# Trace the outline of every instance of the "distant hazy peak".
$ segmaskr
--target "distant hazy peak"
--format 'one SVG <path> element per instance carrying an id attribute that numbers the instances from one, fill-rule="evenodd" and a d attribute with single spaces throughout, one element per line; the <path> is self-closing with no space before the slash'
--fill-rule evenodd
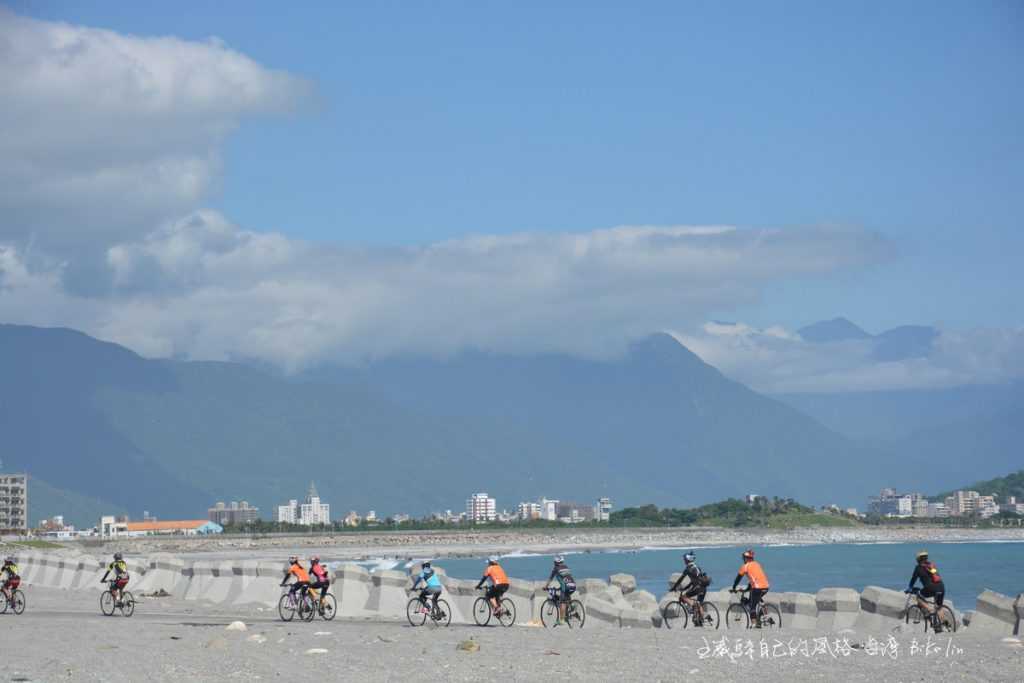
<path id="1" fill-rule="evenodd" d="M 844 317 L 838 317 L 827 321 L 820 321 L 799 329 L 798 334 L 806 341 L 814 343 L 869 339 L 873 336 Z"/>

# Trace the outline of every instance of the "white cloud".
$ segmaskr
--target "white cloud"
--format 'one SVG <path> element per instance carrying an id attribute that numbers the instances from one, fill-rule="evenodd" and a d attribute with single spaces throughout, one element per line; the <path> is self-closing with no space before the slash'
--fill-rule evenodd
<path id="1" fill-rule="evenodd" d="M 110 285 L 102 297 L 81 298 L 82 307 L 68 318 L 67 294 L 59 285 L 67 262 L 38 264 L 33 274 L 20 252 L 6 251 L 12 274 L 0 299 L 0 317 L 45 324 L 69 324 L 152 355 L 182 354 L 196 358 L 256 357 L 291 367 L 327 358 L 353 359 L 404 352 L 448 353 L 469 347 L 518 352 L 561 351 L 604 357 L 622 351 L 629 339 L 666 327 L 691 325 L 713 311 L 755 301 L 766 282 L 871 262 L 886 248 L 875 235 L 859 231 L 796 231 L 742 230 L 726 227 L 626 227 L 582 233 L 479 236 L 416 248 L 348 248 L 304 243 L 279 234 L 242 231 L 216 212 L 201 211 L 169 224 L 140 240 L 113 245 L 106 252 L 105 273 Z M 30 309 L 11 302 L 35 299 Z"/>
<path id="2" fill-rule="evenodd" d="M 812 392 L 836 392 L 945 387 L 976 383 L 996 383 L 1024 376 L 1024 328 L 982 329 L 967 331 L 940 331 L 928 356 L 896 361 L 878 361 L 874 356 L 875 343 L 871 340 L 857 340 L 819 344 L 804 341 L 795 333 L 776 327 L 763 330 L 743 324 L 708 323 L 691 332 L 676 332 L 674 336 L 703 359 L 737 380 L 767 393 Z"/>
<path id="3" fill-rule="evenodd" d="M 309 96 L 309 84 L 287 73 L 269 70 L 213 39 L 199 44 L 170 37 L 134 37 L 105 30 L 33 20 L 0 8 L 0 79 L 3 89 L 0 123 L 0 241 L 25 243 L 36 239 L 53 249 L 73 250 L 84 246 L 103 245 L 148 233 L 157 223 L 196 209 L 216 184 L 221 171 L 220 148 L 224 138 L 245 116 L 288 111 Z"/>

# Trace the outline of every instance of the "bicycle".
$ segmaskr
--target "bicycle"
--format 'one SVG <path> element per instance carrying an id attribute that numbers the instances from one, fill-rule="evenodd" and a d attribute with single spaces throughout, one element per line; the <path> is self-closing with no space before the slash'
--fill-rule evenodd
<path id="1" fill-rule="evenodd" d="M 715 605 L 702 599 L 693 605 L 686 603 L 680 598 L 666 604 L 662 611 L 663 623 L 667 629 L 678 628 L 686 629 L 691 620 L 695 627 L 709 628 L 717 630 L 720 625 L 719 611 Z"/>
<path id="2" fill-rule="evenodd" d="M 283 621 L 291 622 L 298 613 L 300 621 L 311 622 L 317 611 L 312 598 L 307 590 L 299 590 L 295 591 L 289 590 L 283 594 L 279 600 L 278 607 L 279 615 Z M 300 597 L 296 599 L 296 593 L 301 593 Z"/>
<path id="3" fill-rule="evenodd" d="M 135 601 L 131 592 L 123 589 L 117 589 L 116 580 L 109 582 L 109 588 L 102 593 L 100 597 L 100 602 L 101 612 L 106 616 L 112 616 L 116 610 L 120 610 L 123 616 L 130 617 L 133 615 L 135 607 Z M 113 590 L 118 590 L 119 595 L 119 599 L 114 599 Z"/>
<path id="4" fill-rule="evenodd" d="M 743 628 L 781 629 L 782 625 L 781 613 L 777 606 L 766 604 L 763 600 L 759 602 L 756 613 L 752 614 L 750 608 L 750 598 L 746 595 L 742 595 L 739 603 L 734 603 L 729 606 L 726 614 L 727 628 L 740 627 L 740 623 L 743 623 Z M 733 590 L 729 592 L 749 593 L 749 586 L 739 591 Z"/>
<path id="5" fill-rule="evenodd" d="M 407 618 L 411 626 L 415 627 L 423 625 L 429 617 L 434 626 L 449 626 L 451 621 L 451 610 L 449 604 L 443 599 L 437 598 L 436 603 L 428 604 L 428 600 L 421 595 L 412 598 L 407 605 Z"/>
<path id="6" fill-rule="evenodd" d="M 329 592 L 325 592 L 322 597 L 318 598 L 313 597 L 316 610 L 321 618 L 327 621 L 331 621 L 335 618 L 337 611 L 337 603 L 334 595 Z"/>
<path id="7" fill-rule="evenodd" d="M 550 587 L 546 589 L 549 596 L 541 606 L 541 618 L 543 625 L 547 628 L 557 626 L 560 620 L 560 606 L 565 604 L 565 621 L 570 628 L 583 628 L 586 617 L 584 605 L 580 600 L 562 595 L 560 587 Z"/>
<path id="8" fill-rule="evenodd" d="M 942 629 L 955 633 L 957 629 L 957 623 L 954 612 L 947 606 L 935 607 L 935 601 L 921 596 L 919 587 L 907 592 L 907 598 L 904 613 L 905 623 L 918 624 L 924 622 L 924 629 L 926 633 L 930 626 L 934 632 L 939 633 Z M 934 607 L 927 615 L 918 603 L 919 599 Z"/>
<path id="9" fill-rule="evenodd" d="M 19 583 L 13 583 L 9 588 L 9 595 L 0 595 L 0 614 L 4 614 L 10 608 L 15 615 L 19 615 L 24 612 L 26 604 L 25 597 L 22 591 L 17 587 Z"/>
<path id="10" fill-rule="evenodd" d="M 478 626 L 487 626 L 491 620 L 492 616 L 496 616 L 500 624 L 506 627 L 510 627 L 515 623 L 516 615 L 516 609 L 514 604 L 509 598 L 501 597 L 497 613 L 495 613 L 490 600 L 485 595 L 477 598 L 474 603 L 473 610 L 474 620 Z"/>

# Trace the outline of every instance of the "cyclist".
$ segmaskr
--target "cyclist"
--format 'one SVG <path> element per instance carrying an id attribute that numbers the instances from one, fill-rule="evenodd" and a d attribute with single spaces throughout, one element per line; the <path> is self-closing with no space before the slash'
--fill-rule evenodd
<path id="1" fill-rule="evenodd" d="M 106 582 L 109 575 L 113 573 L 113 578 L 110 583 L 110 591 L 117 607 L 121 606 L 122 593 L 129 581 L 129 575 L 127 565 L 123 559 L 122 553 L 118 552 L 113 555 L 114 560 L 109 565 L 100 583 Z"/>
<path id="2" fill-rule="evenodd" d="M 945 590 L 944 583 L 935 564 L 929 560 L 929 556 L 927 550 L 921 550 L 916 555 L 916 565 L 910 579 L 908 588 L 905 592 L 909 594 L 913 592 L 917 581 L 920 580 L 922 587 L 918 595 L 917 603 L 929 618 L 943 605 Z M 935 632 L 941 632 L 941 624 L 935 623 Z M 934 598 L 934 608 L 928 601 L 924 598 Z"/>
<path id="3" fill-rule="evenodd" d="M 478 591 L 486 582 L 490 584 L 486 593 L 487 598 L 491 604 L 493 613 L 497 616 L 501 616 L 501 599 L 504 594 L 509 588 L 509 581 L 506 573 L 500 565 L 496 556 L 492 556 L 488 558 L 488 565 L 482 577 L 476 587 Z"/>
<path id="4" fill-rule="evenodd" d="M 710 578 L 695 562 L 696 554 L 692 551 L 683 556 L 684 564 L 684 570 L 670 590 L 673 592 L 680 591 L 680 601 L 692 608 L 694 615 L 694 626 L 703 626 L 702 604 L 705 598 L 707 589 L 711 582 Z M 681 585 L 687 578 L 686 591 L 681 590 Z"/>
<path id="5" fill-rule="evenodd" d="M 437 602 L 442 591 L 442 586 L 439 577 L 432 567 L 431 562 L 428 560 L 422 563 L 420 572 L 417 576 L 412 587 L 413 591 L 417 590 L 418 585 L 423 581 L 424 587 L 420 594 L 420 600 L 424 605 L 423 609 L 426 610 L 427 599 L 432 597 L 432 608 L 436 611 L 438 606 Z"/>
<path id="6" fill-rule="evenodd" d="M 294 595 L 297 591 L 301 591 L 302 596 L 306 595 L 310 586 L 310 582 L 309 575 L 296 555 L 289 557 L 289 567 L 280 586 L 284 588 L 293 575 L 295 578 L 295 582 L 290 588 L 289 593 L 294 600 Z"/>
<path id="7" fill-rule="evenodd" d="M 309 588 L 317 591 L 319 595 L 319 608 L 322 612 L 325 597 L 330 583 L 328 571 L 325 565 L 321 564 L 319 556 L 313 556 L 310 560 L 311 564 L 310 569 L 314 580 L 310 583 Z"/>
<path id="8" fill-rule="evenodd" d="M 553 579 L 557 579 L 560 588 L 559 615 L 556 625 L 563 623 L 565 619 L 566 608 L 571 595 L 576 591 L 577 587 L 574 579 L 569 568 L 561 554 L 554 557 L 554 564 L 548 579 L 545 585 L 545 591 Z"/>
<path id="9" fill-rule="evenodd" d="M 769 591 L 770 585 L 767 577 L 761 565 L 754 560 L 754 553 L 753 549 L 747 549 L 742 555 L 743 562 L 734 581 L 730 592 L 735 593 L 738 585 L 742 577 L 746 576 L 748 581 L 748 587 L 750 594 L 749 611 L 753 618 L 757 628 L 761 628 L 761 621 L 758 606 L 764 595 Z"/>
<path id="10" fill-rule="evenodd" d="M 0 587 L 0 592 L 6 600 L 10 601 L 13 596 L 13 591 L 20 586 L 20 578 L 19 569 L 13 557 L 6 557 L 0 570 L 0 580 L 4 581 Z"/>

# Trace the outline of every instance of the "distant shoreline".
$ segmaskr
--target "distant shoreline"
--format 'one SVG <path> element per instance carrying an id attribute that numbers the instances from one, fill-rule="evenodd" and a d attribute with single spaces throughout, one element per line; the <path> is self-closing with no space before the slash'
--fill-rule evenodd
<path id="1" fill-rule="evenodd" d="M 494 554 L 520 554 L 541 555 L 562 552 L 622 552 L 703 547 L 811 545 L 849 543 L 1024 542 L 1024 528 L 997 528 L 977 529 L 922 526 L 918 527 L 809 527 L 784 530 L 770 529 L 729 529 L 709 527 L 647 528 L 594 528 L 414 531 L 390 531 L 343 534 L 286 534 L 261 536 L 153 537 L 105 540 L 79 540 L 60 543 L 62 549 L 100 555 L 117 550 L 139 556 L 160 552 L 216 558 L 251 557 L 284 558 L 295 552 L 313 548 L 324 558 L 331 561 L 424 558 L 471 558 Z"/>

